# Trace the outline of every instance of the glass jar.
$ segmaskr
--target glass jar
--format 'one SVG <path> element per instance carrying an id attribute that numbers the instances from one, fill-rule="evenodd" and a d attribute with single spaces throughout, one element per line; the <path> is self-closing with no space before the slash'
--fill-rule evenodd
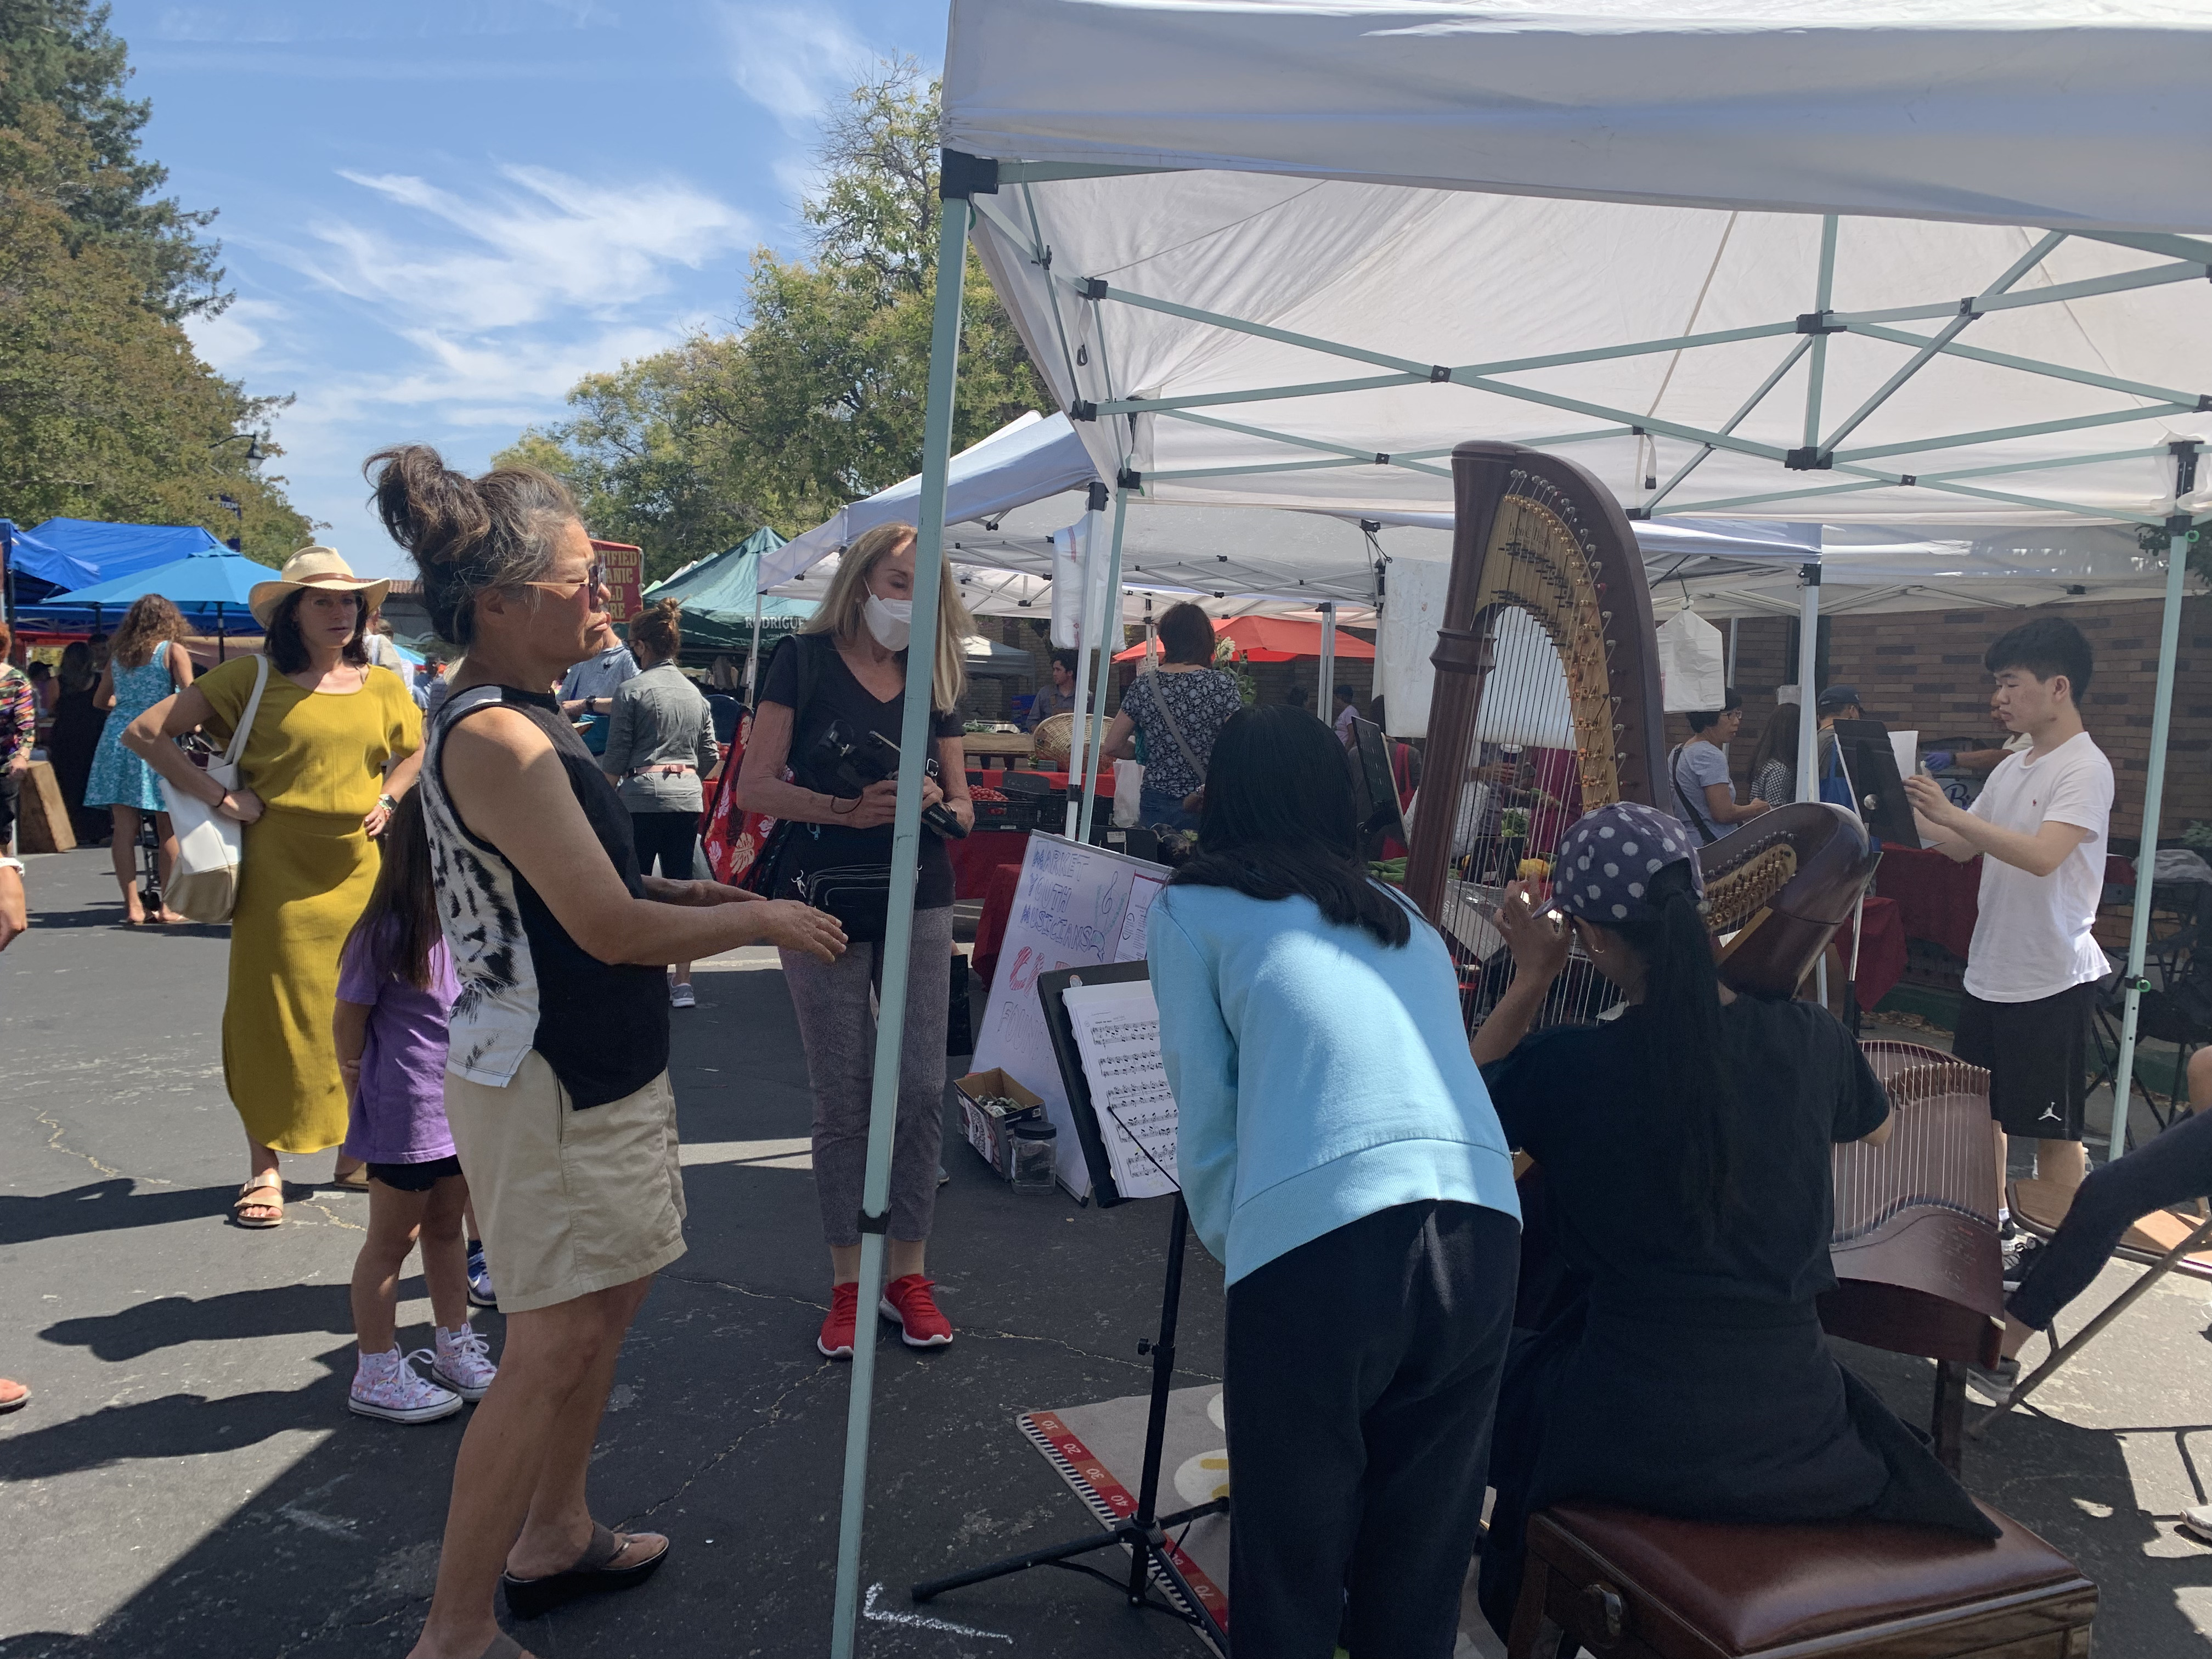
<path id="1" fill-rule="evenodd" d="M 1009 1182 L 1016 1192 L 1049 1194 L 1056 1185 L 1056 1129 L 1050 1122 L 1036 1117 L 1015 1124 L 1011 1129 Z"/>

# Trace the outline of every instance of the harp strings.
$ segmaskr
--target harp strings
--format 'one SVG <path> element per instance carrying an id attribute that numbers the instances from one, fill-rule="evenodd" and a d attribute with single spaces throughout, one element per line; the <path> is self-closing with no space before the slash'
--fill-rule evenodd
<path id="1" fill-rule="evenodd" d="M 1995 1142 L 1988 1115 L 1986 1073 L 1934 1049 L 1904 1042 L 1871 1040 L 1860 1046 L 1890 1098 L 1897 1124 L 1886 1144 L 1878 1147 L 1854 1142 L 1834 1149 L 1835 1200 L 1832 1246 L 1840 1248 L 1874 1242 L 1930 1210 L 1948 1212 L 1993 1229 L 1996 1225 Z"/>

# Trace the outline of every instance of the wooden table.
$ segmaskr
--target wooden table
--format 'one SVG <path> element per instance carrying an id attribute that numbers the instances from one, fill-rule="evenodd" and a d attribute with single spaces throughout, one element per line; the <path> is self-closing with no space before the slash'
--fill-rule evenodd
<path id="1" fill-rule="evenodd" d="M 1010 768 L 1017 759 L 1026 761 L 1033 751 L 1033 737 L 1029 733 L 988 732 L 966 733 L 963 738 L 963 756 L 987 767 L 994 763 L 1001 769 Z"/>

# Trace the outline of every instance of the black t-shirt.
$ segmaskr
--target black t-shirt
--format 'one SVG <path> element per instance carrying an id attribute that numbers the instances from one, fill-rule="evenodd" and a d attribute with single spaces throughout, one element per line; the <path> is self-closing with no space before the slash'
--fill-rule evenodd
<path id="1" fill-rule="evenodd" d="M 1828 1252 L 1833 1219 L 1831 1146 L 1864 1138 L 1888 1116 L 1888 1098 L 1848 1030 L 1813 1003 L 1739 997 L 1722 1012 L 1737 1088 L 1734 1182 L 1738 1201 L 1708 1247 L 1696 1247 L 1680 1215 L 1668 1174 L 1676 1158 L 1674 1132 L 1647 1107 L 1638 1006 L 1601 1025 L 1554 1029 L 1532 1036 L 1483 1073 L 1508 1140 L 1533 1157 L 1543 1171 L 1558 1249 L 1571 1267 L 1590 1277 L 1595 1295 L 1613 1303 L 1731 1303 L 1776 1309 L 1804 1304 L 1836 1285 Z"/>
<path id="2" fill-rule="evenodd" d="M 823 793 L 850 796 L 833 777 L 812 775 L 807 757 L 834 721 L 841 719 L 857 732 L 878 732 L 895 744 L 901 741 L 904 690 L 887 701 L 879 700 L 857 680 L 827 634 L 790 636 L 775 653 L 758 696 L 762 703 L 780 703 L 795 711 L 788 761 L 799 786 Z M 808 870 L 890 863 L 894 830 L 887 824 L 857 830 L 832 824 L 802 824 L 799 831 L 813 840 L 804 861 Z M 953 874 L 944 841 L 924 827 L 920 851 L 915 906 L 919 910 L 948 906 L 953 902 Z M 964 720 L 957 712 L 932 713 L 929 727 L 931 739 L 957 738 L 964 732 Z M 813 654 L 812 683 L 803 709 L 799 653 Z M 908 656 L 902 651 L 895 656 L 903 673 Z"/>

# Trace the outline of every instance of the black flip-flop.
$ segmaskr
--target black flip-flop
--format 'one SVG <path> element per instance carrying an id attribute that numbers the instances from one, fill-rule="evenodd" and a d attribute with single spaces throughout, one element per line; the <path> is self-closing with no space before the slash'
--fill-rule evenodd
<path id="1" fill-rule="evenodd" d="M 525 1579 L 503 1572 L 501 1582 L 510 1613 L 517 1619 L 533 1619 L 578 1597 L 629 1590 L 642 1585 L 659 1568 L 670 1551 L 667 1544 L 647 1560 L 618 1570 L 609 1565 L 626 1546 L 629 1535 L 618 1534 L 595 1522 L 591 1541 L 569 1569 L 556 1574 Z"/>

